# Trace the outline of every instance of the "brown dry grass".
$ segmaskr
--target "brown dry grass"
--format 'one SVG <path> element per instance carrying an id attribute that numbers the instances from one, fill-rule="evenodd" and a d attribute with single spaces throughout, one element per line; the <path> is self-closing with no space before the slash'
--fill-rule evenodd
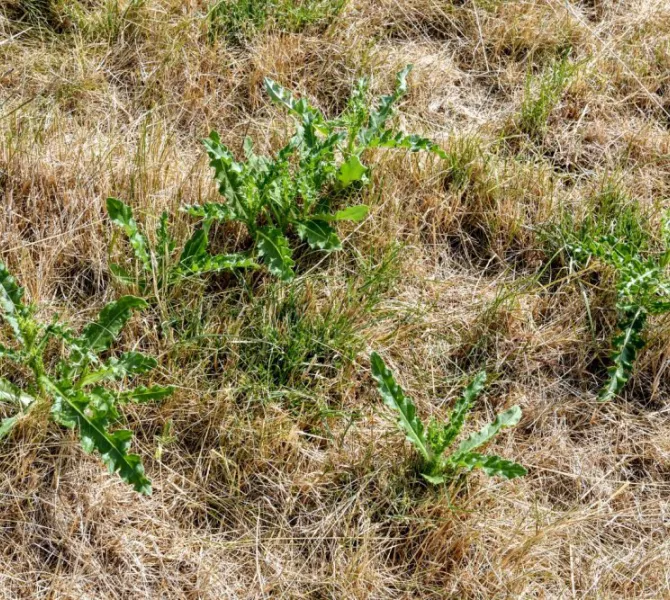
<path id="1" fill-rule="evenodd" d="M 272 22 L 243 45 L 208 42 L 205 0 L 116 2 L 4 0 L 0 4 L 0 254 L 44 312 L 82 321 L 118 292 L 107 271 L 110 230 L 102 207 L 109 194 L 128 200 L 150 224 L 161 211 L 213 196 L 214 189 L 199 139 L 215 126 L 236 150 L 247 133 L 267 150 L 285 139 L 287 120 L 265 97 L 260 82 L 268 74 L 332 112 L 341 107 L 357 74 L 372 74 L 375 91 L 387 91 L 398 66 L 416 63 L 402 117 L 407 128 L 431 135 L 455 155 L 457 169 L 417 157 L 383 156 L 369 195 L 374 215 L 348 239 L 346 252 L 318 268 L 314 279 L 296 283 L 299 308 L 318 325 L 340 314 L 346 324 L 332 334 L 334 366 L 300 365 L 272 390 L 256 377 L 256 354 L 268 325 L 291 337 L 280 315 L 289 291 L 264 280 L 251 300 L 229 280 L 205 298 L 186 298 L 183 306 L 215 342 L 169 344 L 155 335 L 156 314 L 136 320 L 130 334 L 161 356 L 161 377 L 178 385 L 178 394 L 163 406 L 138 408 L 129 416 L 155 489 L 152 498 L 139 498 L 42 415 L 0 446 L 0 598 L 670 598 L 669 494 L 670 455 L 667 370 L 670 332 L 659 322 L 624 398 L 603 407 L 595 402 L 612 322 L 611 299 L 595 288 L 586 290 L 597 327 L 591 331 L 582 288 L 568 277 L 548 285 L 538 274 L 547 256 L 537 228 L 557 215 L 560 207 L 583 212 L 601 188 L 614 179 L 640 206 L 659 209 L 670 194 L 670 16 L 666 2 L 650 0 L 560 2 L 553 0 L 497 1 L 351 0 L 331 24 L 289 31 Z M 525 413 L 520 427 L 497 440 L 495 450 L 530 467 L 529 476 L 508 483 L 475 475 L 456 493 L 424 488 L 413 476 L 411 451 L 381 408 L 367 374 L 367 352 L 382 351 L 425 413 L 444 415 L 451 397 L 474 370 L 483 366 L 496 376 L 473 420 L 480 424 L 497 409 L 519 402 Z M 539 74 L 568 48 L 578 70 L 554 107 L 539 140 L 519 132 L 517 123 L 528 72 Z M 395 255 L 370 313 L 359 309 L 367 289 L 356 274 Z M 233 308 L 248 301 L 250 316 Z M 170 422 L 171 440 L 159 437 Z M 403 244 L 394 255 L 391 239 Z"/>

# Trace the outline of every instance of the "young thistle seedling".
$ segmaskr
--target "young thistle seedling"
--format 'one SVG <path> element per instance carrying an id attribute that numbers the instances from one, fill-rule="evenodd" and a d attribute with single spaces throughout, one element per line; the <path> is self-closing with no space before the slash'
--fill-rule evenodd
<path id="1" fill-rule="evenodd" d="M 48 405 L 53 420 L 65 427 L 77 430 L 84 450 L 89 453 L 96 450 L 111 473 L 118 472 L 119 476 L 142 494 L 151 494 L 151 484 L 138 455 L 129 453 L 132 432 L 125 429 L 111 429 L 120 418 L 119 407 L 130 402 L 140 403 L 159 400 L 172 394 L 174 388 L 161 386 L 141 387 L 118 392 L 103 385 L 108 381 L 122 381 L 151 370 L 157 366 L 156 359 L 137 352 L 128 352 L 105 358 L 133 312 L 147 307 L 145 300 L 132 296 L 124 296 L 104 307 L 97 320 L 87 325 L 79 335 L 59 320 L 46 325 L 35 319 L 35 307 L 23 303 L 24 292 L 0 261 L 0 320 L 8 325 L 12 347 L 0 346 L 0 359 L 11 361 L 29 374 L 27 381 L 20 387 L 0 376 L 0 403 L 13 405 L 16 410 L 15 414 L 0 421 L 0 439 L 7 437 L 17 423 L 37 407 Z M 53 367 L 46 357 L 47 345 L 51 339 L 61 341 L 65 354 Z"/>
<path id="2" fill-rule="evenodd" d="M 116 263 L 110 264 L 110 269 L 117 278 L 127 284 L 137 283 L 141 294 L 150 295 L 156 291 L 167 291 L 185 280 L 208 273 L 244 268 L 252 268 L 256 266 L 253 260 L 242 254 L 225 254 L 211 255 L 207 251 L 209 241 L 208 237 L 211 220 L 206 219 L 201 228 L 197 228 L 181 250 L 177 250 L 177 242 L 169 231 L 168 214 L 163 211 L 155 234 L 156 242 L 152 247 L 147 236 L 141 232 L 130 207 L 116 198 L 108 198 L 106 205 L 110 221 L 124 232 L 132 248 L 134 256 L 134 271 Z"/>
<path id="3" fill-rule="evenodd" d="M 490 441 L 501 429 L 514 426 L 518 423 L 521 417 L 521 408 L 515 406 L 497 415 L 495 420 L 476 433 L 472 434 L 458 445 L 454 451 L 446 453 L 460 434 L 472 405 L 483 390 L 486 377 L 484 372 L 478 374 L 466 389 L 453 408 L 448 422 L 443 424 L 432 419 L 426 428 L 416 413 L 416 407 L 411 398 L 407 397 L 395 380 L 394 376 L 377 353 L 372 353 L 371 358 L 372 373 L 385 404 L 396 412 L 399 426 L 419 453 L 422 460 L 422 476 L 431 483 L 438 484 L 451 479 L 457 474 L 479 468 L 491 477 L 496 475 L 509 479 L 525 475 L 527 471 L 523 466 L 494 455 L 482 454 L 476 450 Z"/>
<path id="4" fill-rule="evenodd" d="M 294 233 L 313 250 L 332 252 L 341 249 L 341 241 L 334 226 L 339 221 L 361 221 L 367 216 L 368 206 L 360 204 L 335 211 L 333 199 L 350 197 L 349 190 L 369 184 L 370 169 L 365 163 L 365 152 L 378 148 L 395 148 L 412 152 L 429 151 L 445 159 L 446 153 L 433 142 L 417 135 L 406 135 L 386 125 L 394 114 L 395 106 L 407 91 L 408 66 L 397 74 L 395 91 L 390 95 L 382 96 L 375 108 L 370 107 L 367 99 L 369 83 L 365 78 L 358 82 L 344 112 L 338 118 L 328 119 L 303 98 L 297 100 L 291 93 L 270 79 L 265 79 L 265 87 L 273 101 L 286 109 L 295 120 L 296 130 L 289 142 L 273 157 L 258 156 L 249 137 L 244 142 L 245 161 L 238 161 L 214 131 L 204 142 L 224 203 L 212 203 L 184 207 L 190 215 L 210 221 L 238 221 L 245 225 L 253 241 L 253 255 L 264 262 L 272 274 L 284 280 L 293 279 L 295 265 L 290 239 Z"/>
<path id="5" fill-rule="evenodd" d="M 608 378 L 599 395 L 599 401 L 610 401 L 620 393 L 632 375 L 635 360 L 639 352 L 646 344 L 645 333 L 648 316 L 670 313 L 670 279 L 667 272 L 670 261 L 670 217 L 665 218 L 662 235 L 664 247 L 660 252 L 652 253 L 642 251 L 638 242 L 614 235 L 594 236 L 587 234 L 573 237 L 566 245 L 566 250 L 575 260 L 585 266 L 592 260 L 597 260 L 613 269 L 616 277 L 616 292 L 617 332 L 613 339 L 611 355 L 612 364 L 608 370 Z"/>

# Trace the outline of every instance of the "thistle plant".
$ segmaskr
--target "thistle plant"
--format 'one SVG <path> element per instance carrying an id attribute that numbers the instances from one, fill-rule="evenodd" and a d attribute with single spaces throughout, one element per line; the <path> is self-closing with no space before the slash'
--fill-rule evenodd
<path id="1" fill-rule="evenodd" d="M 48 405 L 54 422 L 78 432 L 83 448 L 88 454 L 96 450 L 111 473 L 116 473 L 140 493 L 151 494 L 151 485 L 138 455 L 129 453 L 132 431 L 112 428 L 121 419 L 119 408 L 130 402 L 139 403 L 159 400 L 170 395 L 174 388 L 155 385 L 150 387 L 141 386 L 120 391 L 104 386 L 105 382 L 126 380 L 154 369 L 158 362 L 153 358 L 134 351 L 107 356 L 133 312 L 147 307 L 145 300 L 132 296 L 124 296 L 104 307 L 96 321 L 90 323 L 78 335 L 63 322 L 56 320 L 47 325 L 35 319 L 35 307 L 24 303 L 24 291 L 10 274 L 4 264 L 0 262 L 0 320 L 6 323 L 12 347 L 0 346 L 0 360 L 12 362 L 23 375 L 20 386 L 0 376 L 0 406 L 7 403 L 15 409 L 15 414 L 0 421 L 0 439 L 7 437 L 21 420 L 37 408 Z M 46 358 L 47 346 L 51 340 L 59 340 L 64 350 L 59 361 L 54 364 Z"/>
<path id="2" fill-rule="evenodd" d="M 133 251 L 133 256 L 129 262 L 132 266 L 115 263 L 110 264 L 110 269 L 117 278 L 127 284 L 137 284 L 139 291 L 144 295 L 160 290 L 169 290 L 181 282 L 204 274 L 240 268 L 252 268 L 256 266 L 253 260 L 242 254 L 222 254 L 212 255 L 207 252 L 209 241 L 209 228 L 211 221 L 206 220 L 201 228 L 196 229 L 181 249 L 177 249 L 178 243 L 169 231 L 169 217 L 167 212 L 162 213 L 155 235 L 155 245 L 151 244 L 147 235 L 141 232 L 131 208 L 119 199 L 107 198 L 106 206 L 110 221 L 125 234 Z"/>
<path id="3" fill-rule="evenodd" d="M 422 476 L 431 483 L 438 484 L 451 479 L 458 474 L 480 468 L 489 476 L 500 476 L 506 479 L 510 479 L 525 475 L 527 471 L 523 466 L 491 454 L 482 454 L 476 450 L 490 441 L 501 429 L 514 426 L 518 423 L 521 417 L 521 408 L 515 406 L 497 415 L 494 421 L 465 439 L 451 453 L 446 452 L 454 443 L 462 430 L 468 414 L 476 400 L 483 390 L 486 379 L 485 372 L 479 373 L 467 387 L 455 404 L 448 421 L 443 424 L 432 418 L 426 428 L 416 413 L 416 405 L 403 391 L 396 381 L 392 373 L 377 353 L 372 353 L 371 358 L 372 375 L 377 382 L 379 391 L 385 404 L 394 410 L 398 420 L 398 424 L 420 455 Z"/>
<path id="4" fill-rule="evenodd" d="M 610 401 L 619 394 L 631 377 L 637 356 L 646 343 L 646 329 L 648 318 L 653 315 L 661 315 L 670 312 L 670 282 L 667 271 L 670 261 L 670 218 L 665 218 L 662 232 L 663 248 L 658 252 L 644 251 L 639 242 L 615 235 L 593 236 L 586 234 L 571 240 L 566 244 L 567 252 L 578 262 L 586 266 L 593 259 L 613 269 L 615 275 L 617 324 L 616 332 L 611 345 L 611 365 L 608 370 L 608 378 L 599 395 L 599 401 Z"/>
<path id="5" fill-rule="evenodd" d="M 336 211 L 334 202 L 352 197 L 350 191 L 370 183 L 370 167 L 365 164 L 365 155 L 370 150 L 378 148 L 396 148 L 412 152 L 429 151 L 443 158 L 447 155 L 434 142 L 416 135 L 407 135 L 387 125 L 395 112 L 395 106 L 407 91 L 408 66 L 398 73 L 393 94 L 382 96 L 374 109 L 370 107 L 368 100 L 369 80 L 359 80 L 343 113 L 338 118 L 328 119 L 304 98 L 298 100 L 288 91 L 270 79 L 265 80 L 265 88 L 273 101 L 286 109 L 295 121 L 296 129 L 288 143 L 272 157 L 258 156 L 249 137 L 244 142 L 245 161 L 238 161 L 214 131 L 204 142 L 224 202 L 184 207 L 190 215 L 203 219 L 206 225 L 214 221 L 238 221 L 245 225 L 253 242 L 252 255 L 265 263 L 272 274 L 284 280 L 293 279 L 295 263 L 290 239 L 293 233 L 311 248 L 318 251 L 333 252 L 341 249 L 341 241 L 334 226 L 340 221 L 361 221 L 368 215 L 368 206 L 360 203 Z"/>

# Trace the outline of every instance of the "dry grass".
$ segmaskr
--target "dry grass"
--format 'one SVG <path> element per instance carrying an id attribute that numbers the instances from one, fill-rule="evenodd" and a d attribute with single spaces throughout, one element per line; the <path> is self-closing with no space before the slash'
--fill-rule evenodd
<path id="1" fill-rule="evenodd" d="M 404 126 L 436 138 L 451 154 L 451 161 L 382 154 L 367 199 L 373 206 L 371 219 L 348 238 L 346 249 L 289 288 L 253 275 L 241 286 L 232 277 L 186 293 L 177 308 L 189 334 L 171 341 L 157 334 L 158 313 L 136 319 L 126 342 L 139 340 L 161 358 L 161 378 L 178 386 L 177 395 L 161 406 L 136 408 L 129 416 L 155 489 L 152 498 L 140 498 L 79 449 L 77 442 L 40 414 L 0 446 L 0 598 L 670 598 L 668 382 L 669 329 L 659 321 L 624 398 L 603 407 L 595 402 L 613 323 L 611 298 L 596 285 L 585 288 L 564 273 L 549 281 L 545 266 L 550 257 L 539 229 L 562 211 L 586 212 L 598 191 L 613 181 L 656 217 L 670 193 L 670 17 L 666 3 L 652 0 L 572 2 L 527 1 L 350 0 L 336 18 L 299 27 L 271 18 L 241 43 L 208 36 L 205 0 L 100 1 L 4 0 L 0 8 L 0 254 L 45 314 L 59 313 L 81 323 L 120 291 L 108 274 L 109 226 L 102 207 L 109 194 L 126 199 L 150 225 L 161 211 L 215 196 L 200 139 L 215 127 L 235 150 L 248 133 L 262 149 L 276 148 L 287 136 L 286 117 L 266 99 L 261 80 L 270 74 L 332 114 L 341 108 L 357 75 L 372 74 L 374 91 L 387 91 L 399 66 L 416 63 L 403 113 Z M 485 366 L 495 378 L 472 420 L 482 424 L 494 411 L 518 402 L 525 412 L 520 427 L 496 441 L 496 451 L 529 467 L 529 476 L 508 483 L 475 475 L 458 489 L 428 489 L 414 476 L 412 454 L 381 407 L 367 372 L 368 350 L 383 352 L 425 414 L 445 415 L 452 396 L 475 370 Z M 576 69 L 547 113 L 546 128 L 530 136 L 518 123 L 524 99 L 551 65 L 565 55 Z M 264 347 L 268 339 L 283 352 L 307 348 L 304 354 L 280 364 Z M 186 236 L 187 218 L 178 215 L 178 232 Z"/>

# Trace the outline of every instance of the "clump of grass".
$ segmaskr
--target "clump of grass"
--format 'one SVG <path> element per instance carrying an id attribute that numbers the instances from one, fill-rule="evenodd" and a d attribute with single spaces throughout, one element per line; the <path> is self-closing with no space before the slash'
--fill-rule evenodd
<path id="1" fill-rule="evenodd" d="M 517 120 L 517 126 L 518 130 L 534 139 L 541 139 L 547 129 L 547 123 L 550 115 L 558 104 L 565 90 L 576 72 L 577 66 L 570 59 L 568 54 L 560 59 L 552 61 L 542 72 L 539 76 L 534 76 L 529 70 L 526 76 L 523 101 Z"/>
<path id="2" fill-rule="evenodd" d="M 267 390 L 275 390 L 283 388 L 311 388 L 320 380 L 334 377 L 343 365 L 352 361 L 362 346 L 362 340 L 357 331 L 357 324 L 349 308 L 335 300 L 321 307 L 315 306 L 309 297 L 311 293 L 304 285 L 295 284 L 287 289 L 277 284 L 271 284 L 260 296 L 252 298 L 249 306 L 245 308 L 240 333 L 245 342 L 238 347 L 239 365 L 251 378 Z"/>
<path id="3" fill-rule="evenodd" d="M 334 383 L 345 369 L 353 365 L 356 357 L 365 346 L 364 327 L 380 317 L 380 303 L 399 275 L 400 246 L 393 244 L 385 249 L 378 249 L 375 256 L 358 256 L 353 258 L 353 273 L 342 288 L 332 292 L 328 298 L 319 298 L 318 290 L 323 277 L 317 276 L 315 281 L 297 280 L 288 285 L 270 282 L 257 293 L 250 289 L 244 308 L 234 320 L 233 329 L 239 342 L 234 345 L 234 364 L 244 375 L 244 379 L 268 396 L 290 390 L 308 393 L 317 391 Z"/>
<path id="4" fill-rule="evenodd" d="M 247 43 L 264 28 L 274 24 L 279 30 L 287 32 L 299 32 L 310 26 L 321 27 L 326 26 L 339 14 L 347 0 L 220 0 L 211 5 L 206 16 L 209 42 L 221 39 L 230 44 L 237 45 Z"/>
<path id="5" fill-rule="evenodd" d="M 455 191 L 461 190 L 467 186 L 472 180 L 479 161 L 485 156 L 481 144 L 481 140 L 475 136 L 469 135 L 456 138 L 450 145 L 448 150 L 445 155 L 445 161 L 447 168 L 444 181 L 447 186 Z"/>
<path id="6" fill-rule="evenodd" d="M 28 24 L 41 35 L 49 34 L 62 35 L 83 34 L 84 38 L 92 40 L 106 40 L 110 42 L 117 41 L 123 30 L 135 21 L 145 3 L 145 0 L 129 0 L 124 3 L 114 0 L 107 0 L 91 3 L 80 0 L 22 0 L 14 5 L 10 2 L 10 15 L 15 22 Z"/>

